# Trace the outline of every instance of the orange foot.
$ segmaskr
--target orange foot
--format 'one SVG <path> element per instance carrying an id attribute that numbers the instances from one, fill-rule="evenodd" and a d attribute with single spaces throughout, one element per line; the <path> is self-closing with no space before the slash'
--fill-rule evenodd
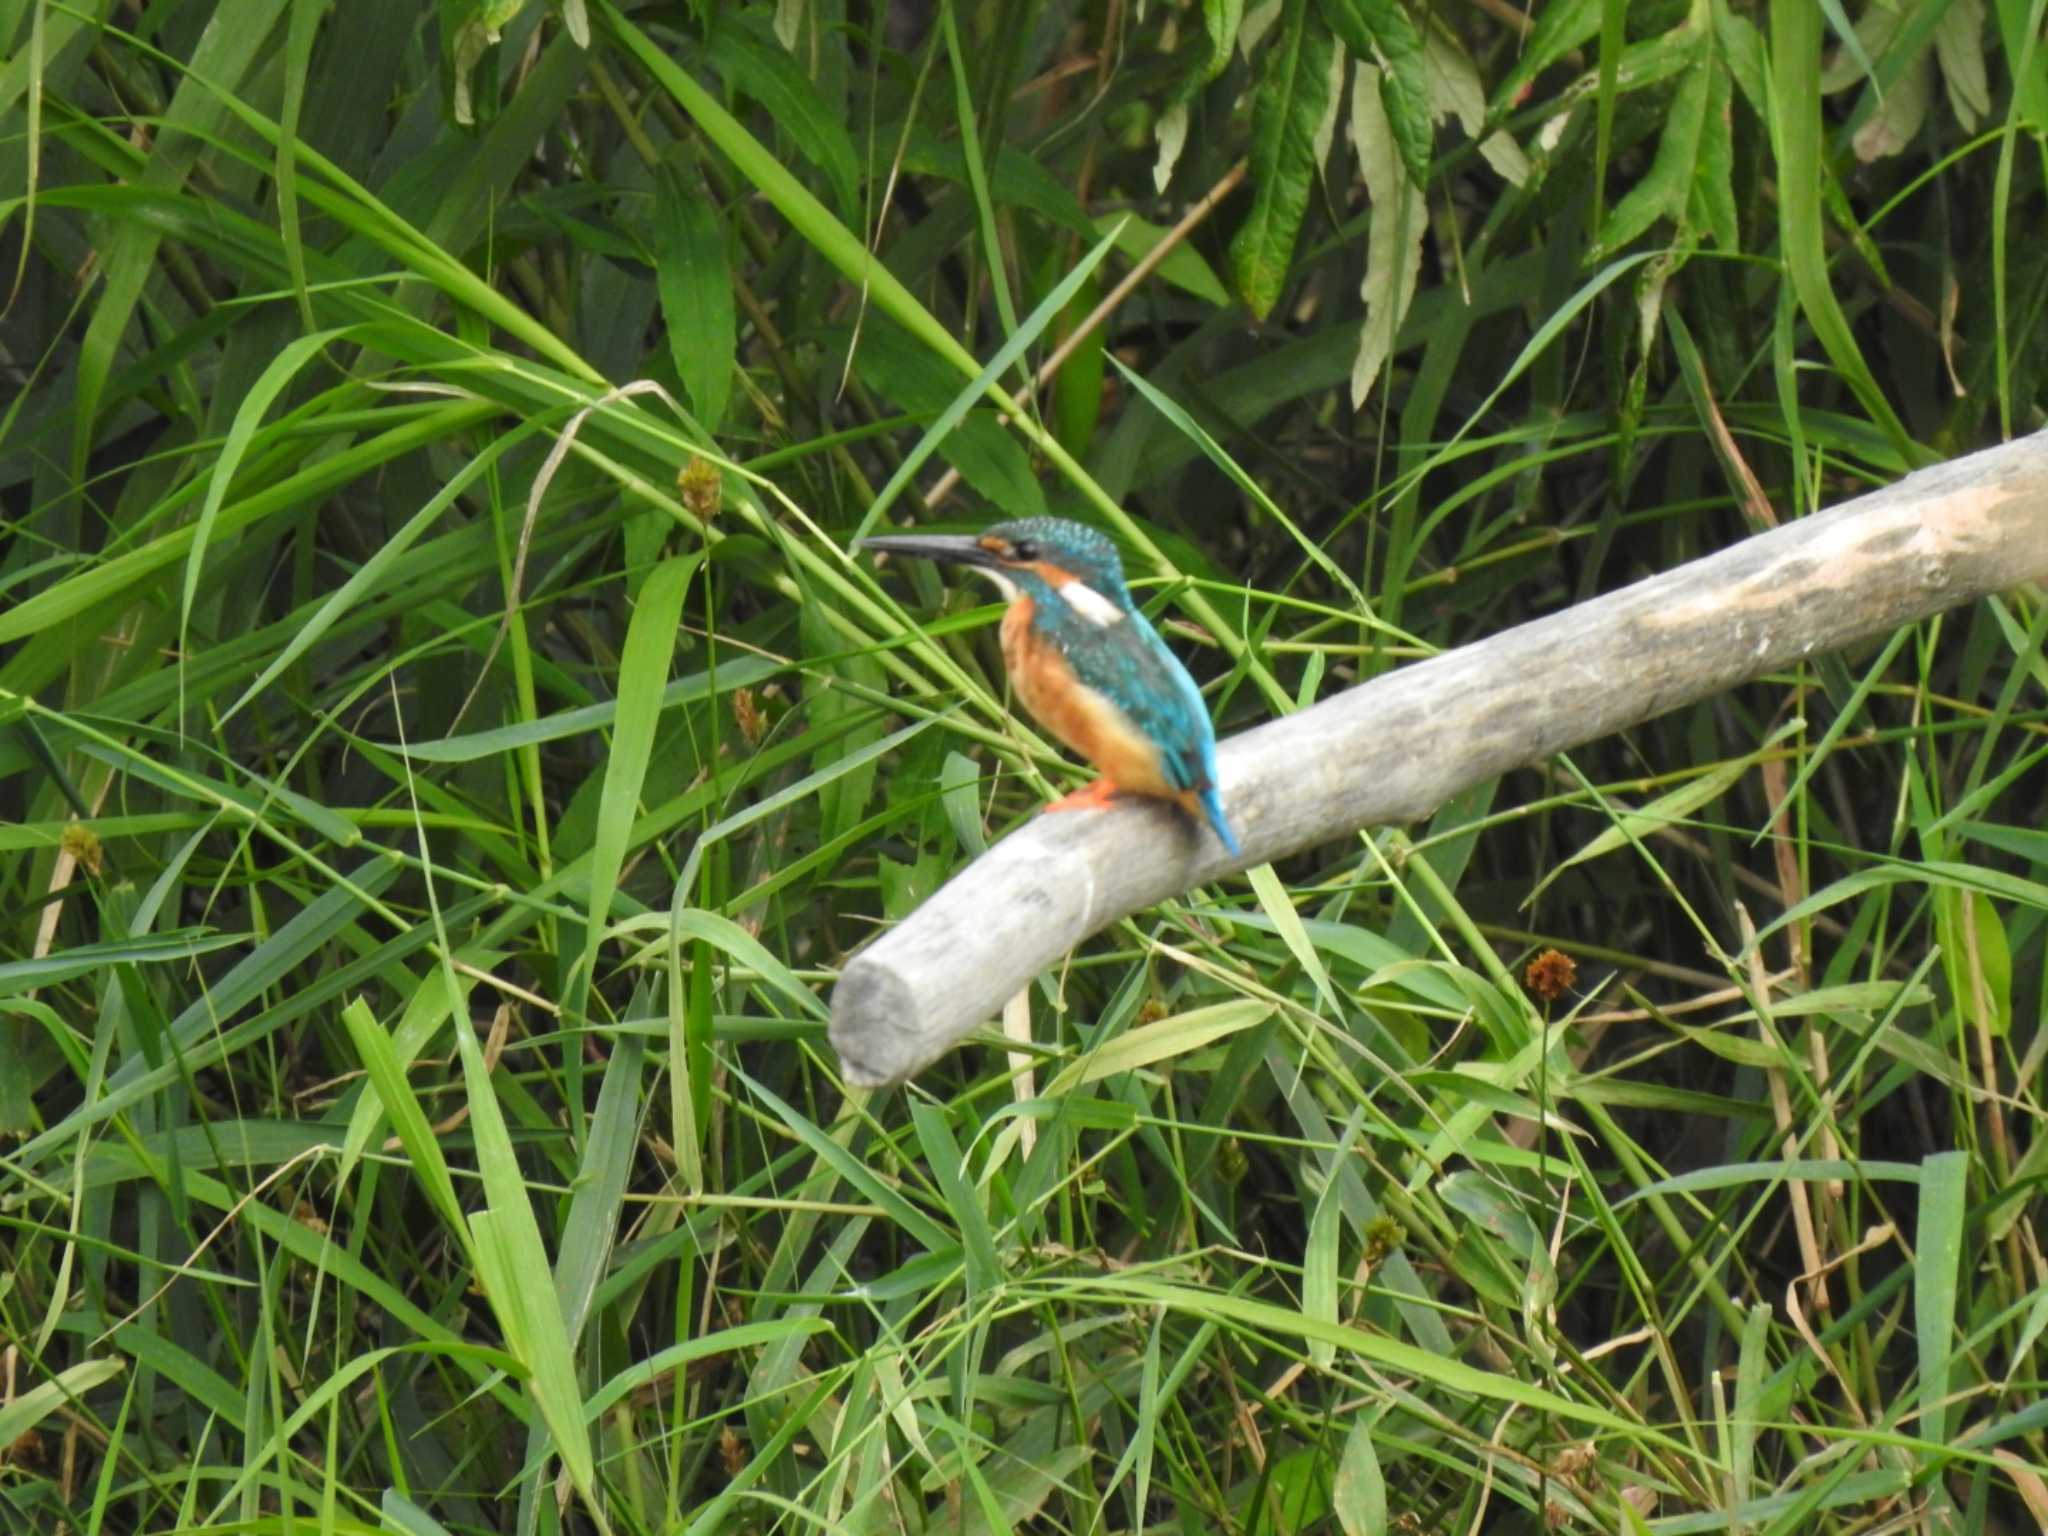
<path id="1" fill-rule="evenodd" d="M 1118 787 L 1110 778 L 1102 777 L 1044 806 L 1045 813 L 1108 809 L 1113 798 L 1121 792 Z"/>

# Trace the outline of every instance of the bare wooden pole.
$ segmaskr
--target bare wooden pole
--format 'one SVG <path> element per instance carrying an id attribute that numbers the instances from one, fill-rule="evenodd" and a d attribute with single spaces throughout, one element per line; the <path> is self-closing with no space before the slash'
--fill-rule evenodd
<path id="1" fill-rule="evenodd" d="M 1128 801 L 1106 812 L 1041 816 L 1021 826 L 847 964 L 833 995 L 830 1034 L 849 1084 L 871 1087 L 902 1081 L 939 1056 L 1072 947 L 1114 920 L 1206 881 L 1372 826 L 1415 821 L 1464 788 L 1791 664 L 2028 581 L 2048 580 L 2048 432 L 1915 473 L 1896 484 L 1624 589 L 1369 682 L 1299 713 L 1230 738 L 1219 749 L 1220 786 L 1245 852 L 1236 860 L 1169 810 Z"/>

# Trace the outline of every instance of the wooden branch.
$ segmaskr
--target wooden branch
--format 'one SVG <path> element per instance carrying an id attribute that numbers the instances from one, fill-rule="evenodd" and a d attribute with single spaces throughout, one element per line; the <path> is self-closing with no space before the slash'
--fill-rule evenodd
<path id="1" fill-rule="evenodd" d="M 1237 860 L 1166 808 L 1126 801 L 1106 812 L 1042 815 L 1021 826 L 847 964 L 833 995 L 830 1034 L 849 1084 L 868 1088 L 902 1081 L 939 1056 L 1072 947 L 1115 920 L 1203 882 L 1372 826 L 1418 820 L 1465 787 L 1656 716 L 1758 676 L 2028 581 L 2048 579 L 2048 432 L 1912 474 L 1896 484 L 1624 589 L 1396 672 L 1229 739 L 1219 750 L 1220 788 L 1245 850 Z"/>

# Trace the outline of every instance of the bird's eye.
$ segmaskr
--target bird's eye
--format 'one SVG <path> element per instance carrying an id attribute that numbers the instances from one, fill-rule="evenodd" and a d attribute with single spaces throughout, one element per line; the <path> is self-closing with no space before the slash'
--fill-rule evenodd
<path id="1" fill-rule="evenodd" d="M 1021 562 L 1035 562 L 1039 557 L 1039 551 L 1035 542 L 1030 540 L 1022 540 L 1011 544 L 1011 559 Z"/>

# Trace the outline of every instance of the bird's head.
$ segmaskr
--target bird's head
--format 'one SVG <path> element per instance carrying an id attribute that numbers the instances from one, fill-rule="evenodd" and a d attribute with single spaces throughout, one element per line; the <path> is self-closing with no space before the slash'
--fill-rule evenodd
<path id="1" fill-rule="evenodd" d="M 1120 622 L 1133 611 L 1115 546 L 1104 534 L 1077 522 L 1047 517 L 1004 522 L 975 535 L 893 535 L 870 537 L 860 542 L 867 550 L 966 565 L 991 579 L 1007 599 L 1029 597 L 1041 610 L 1060 603 L 1088 623 L 1103 627 Z"/>

